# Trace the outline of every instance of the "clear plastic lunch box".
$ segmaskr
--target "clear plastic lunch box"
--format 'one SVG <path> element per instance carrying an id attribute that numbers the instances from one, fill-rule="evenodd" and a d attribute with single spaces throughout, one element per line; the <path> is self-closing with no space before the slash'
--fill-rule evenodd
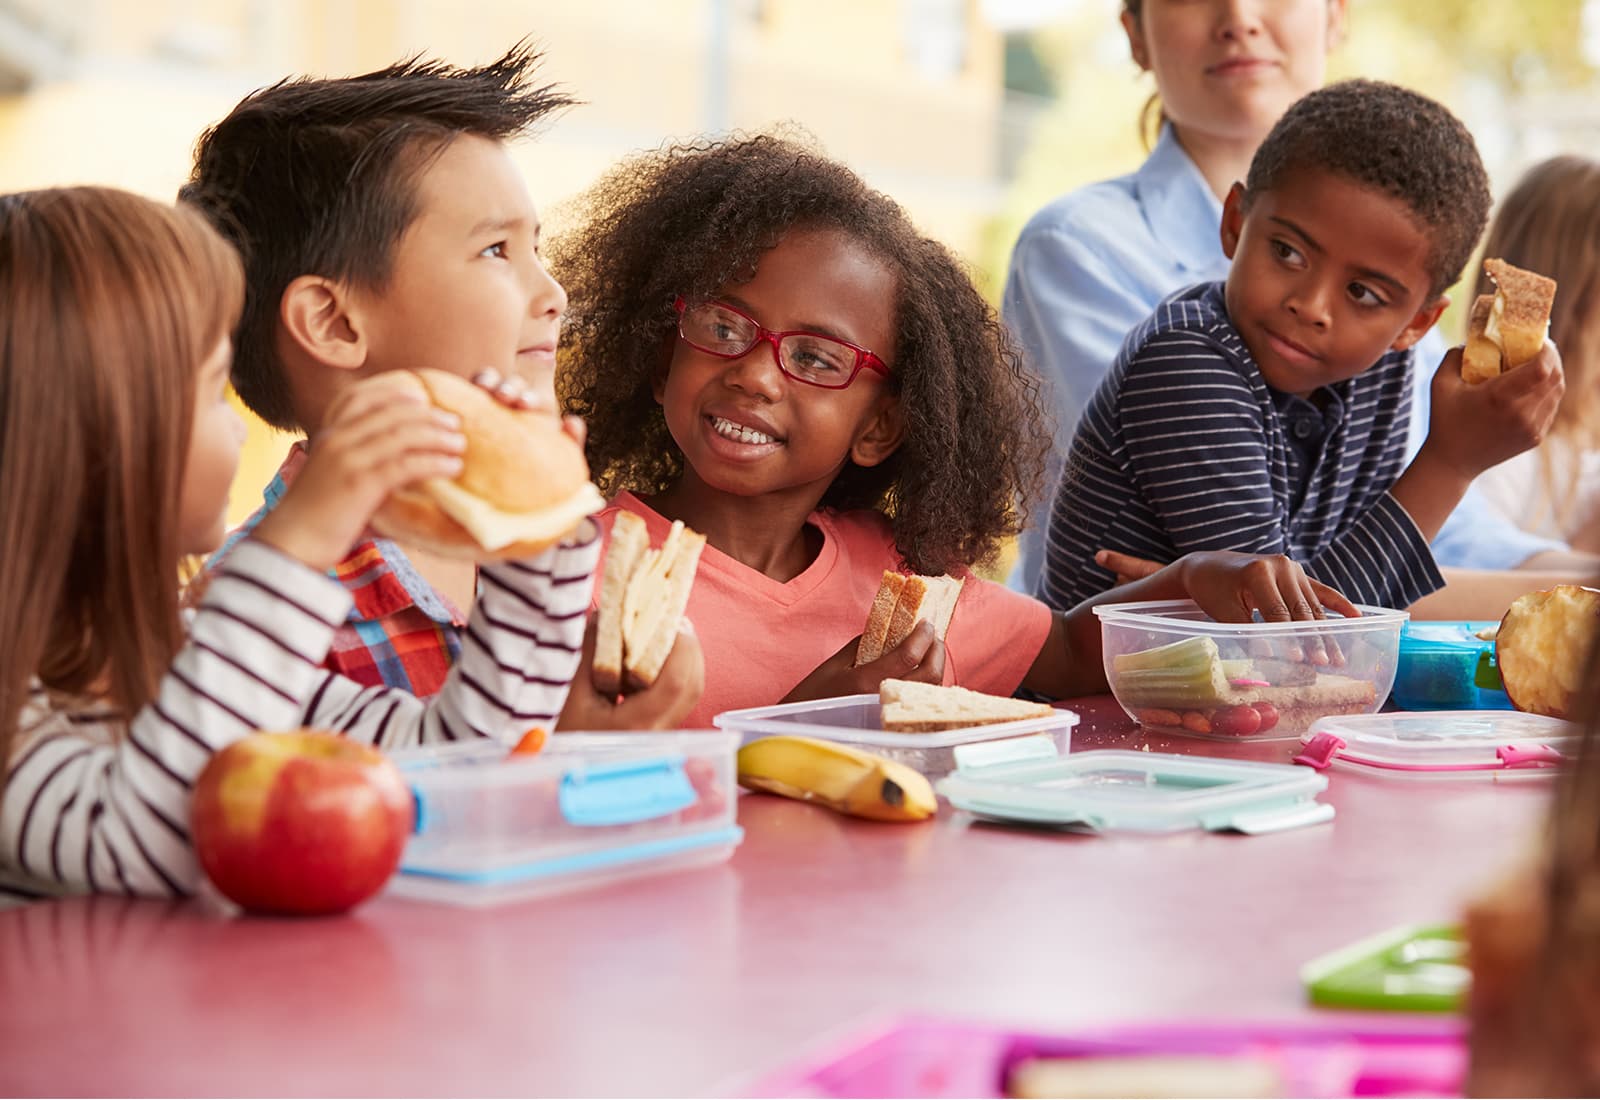
<path id="1" fill-rule="evenodd" d="M 825 699 L 723 712 L 714 719 L 715 726 L 738 734 L 744 743 L 765 736 L 784 735 L 820 738 L 842 743 L 904 764 L 936 780 L 958 767 L 957 748 L 1017 738 L 1047 736 L 1060 754 L 1069 751 L 1072 730 L 1080 719 L 1074 711 L 1058 708 L 1051 716 L 927 733 L 906 733 L 883 730 L 878 694 L 860 694 Z"/>
<path id="2" fill-rule="evenodd" d="M 391 754 L 412 790 L 415 812 L 414 832 L 388 890 L 394 894 L 467 905 L 490 904 L 726 860 L 743 837 L 735 821 L 737 739 L 726 733 L 707 731 L 664 734 L 556 734 L 539 755 L 512 755 L 504 745 L 482 741 L 399 751 Z"/>
<path id="3" fill-rule="evenodd" d="M 1390 712 L 1376 715 L 1331 717 L 1318 721 L 1304 737 L 1296 762 L 1320 770 L 1333 766 L 1399 778 L 1536 778 L 1550 775 L 1576 753 L 1582 731 L 1572 723 L 1540 715 L 1491 711 Z"/>
<path id="4" fill-rule="evenodd" d="M 1401 631 L 1396 675 L 1392 695 L 1395 704 L 1408 710 L 1514 709 L 1500 682 L 1493 640 L 1478 635 L 1498 624 L 1492 622 L 1430 621 L 1406 623 Z"/>
<path id="5" fill-rule="evenodd" d="M 1093 611 L 1101 619 L 1105 670 L 1110 690 L 1126 713 L 1145 727 L 1165 733 L 1233 741 L 1296 738 L 1323 715 L 1377 712 L 1388 696 L 1394 680 L 1400 631 L 1408 612 L 1361 606 L 1361 617 L 1275 623 L 1218 623 L 1188 600 L 1096 606 Z"/>
<path id="6" fill-rule="evenodd" d="M 1253 834 L 1273 832 L 1332 820 L 1334 808 L 1315 799 L 1327 785 L 1325 776 L 1291 765 L 1138 751 L 1094 750 L 1061 757 L 1046 755 L 1047 746 L 1033 758 L 960 769 L 937 783 L 936 790 L 956 808 L 992 820 L 1102 832 L 1169 833 L 1191 829 L 1230 830 Z"/>

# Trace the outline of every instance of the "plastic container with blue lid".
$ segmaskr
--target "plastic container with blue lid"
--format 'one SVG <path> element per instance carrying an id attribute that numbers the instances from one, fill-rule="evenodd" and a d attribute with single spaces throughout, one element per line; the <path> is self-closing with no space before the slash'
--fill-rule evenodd
<path id="1" fill-rule="evenodd" d="M 1397 706 L 1409 710 L 1514 710 L 1502 687 L 1495 662 L 1493 633 L 1497 622 L 1426 621 L 1406 623 L 1401 632 L 1392 698 Z"/>
<path id="2" fill-rule="evenodd" d="M 726 860 L 743 837 L 736 821 L 735 735 L 708 731 L 661 734 L 556 734 L 538 755 L 511 755 L 505 745 L 483 741 L 400 751 L 390 754 L 413 791 L 415 828 L 389 890 L 393 894 L 466 905 L 486 905 Z"/>
<path id="3" fill-rule="evenodd" d="M 1335 808 L 1315 800 L 1328 784 L 1326 778 L 1309 769 L 1287 765 L 1139 751 L 1097 750 L 1062 756 L 1047 755 L 1049 746 L 1041 746 L 1039 754 L 1030 759 L 961 768 L 936 784 L 937 791 L 958 809 L 992 820 L 1102 832 L 1170 833 L 1195 829 L 1257 834 L 1331 821 Z"/>

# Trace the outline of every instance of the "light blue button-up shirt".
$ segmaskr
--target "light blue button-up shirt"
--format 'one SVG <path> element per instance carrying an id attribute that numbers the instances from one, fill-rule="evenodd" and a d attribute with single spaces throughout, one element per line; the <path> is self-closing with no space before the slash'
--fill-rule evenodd
<path id="1" fill-rule="evenodd" d="M 1219 240 L 1222 205 L 1167 126 L 1147 159 L 1135 173 L 1082 187 L 1048 204 L 1026 224 L 1014 249 L 1003 298 L 1003 316 L 1041 375 L 1057 428 L 1045 488 L 1054 489 L 1078 419 L 1116 356 L 1127 333 L 1146 318 L 1166 295 L 1191 284 L 1226 278 L 1229 265 Z M 1512 568 L 1544 549 L 1564 549 L 1563 544 L 1520 531 L 1500 520 L 1476 489 L 1471 489 L 1431 545 L 1439 565 L 1484 569 Z M 1446 347 L 1436 328 L 1418 345 L 1413 412 L 1407 459 L 1416 455 L 1426 431 L 1429 383 Z M 1050 491 L 1019 541 L 1019 561 L 1008 583 L 1015 589 L 1035 593 L 1044 561 L 1043 519 L 1048 516 Z"/>

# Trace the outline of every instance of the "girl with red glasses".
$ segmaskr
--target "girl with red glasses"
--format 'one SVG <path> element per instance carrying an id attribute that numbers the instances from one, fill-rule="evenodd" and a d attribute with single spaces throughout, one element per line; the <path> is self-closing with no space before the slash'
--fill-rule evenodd
<path id="1" fill-rule="evenodd" d="M 889 677 L 947 682 L 1007 696 L 1021 687 L 1052 698 L 1105 691 L 1098 624 L 1085 604 L 1065 614 L 969 573 L 1018 531 L 1017 500 L 1033 499 L 1049 439 L 1034 378 L 952 252 L 918 232 L 897 204 L 810 147 L 770 137 L 674 147 L 624 161 L 584 198 L 579 225 L 554 248 L 551 267 L 569 292 L 568 341 L 557 385 L 568 411 L 587 418 L 590 468 L 613 504 L 601 517 L 606 530 L 620 509 L 641 515 L 657 545 L 676 519 L 708 536 L 687 613 L 705 652 L 706 692 L 685 724 L 702 727 L 727 709 L 868 691 Z M 1193 597 L 1219 618 L 1244 619 L 1252 606 L 1353 609 L 1283 558 L 1198 554 L 1095 601 Z M 944 643 L 925 624 L 874 663 L 851 667 L 858 636 L 884 570 L 968 577 Z"/>

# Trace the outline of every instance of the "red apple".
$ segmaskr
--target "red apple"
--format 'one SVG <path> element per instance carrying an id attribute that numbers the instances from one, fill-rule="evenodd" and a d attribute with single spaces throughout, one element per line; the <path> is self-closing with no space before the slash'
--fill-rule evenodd
<path id="1" fill-rule="evenodd" d="M 1512 603 L 1496 634 L 1496 662 L 1505 691 L 1516 709 L 1563 719 L 1574 717 L 1575 707 L 1584 686 L 1590 651 L 1600 630 L 1600 590 L 1572 585 L 1559 585 L 1549 589 L 1524 595 Z"/>
<path id="2" fill-rule="evenodd" d="M 215 755 L 198 778 L 193 795 L 192 838 L 202 870 L 222 894 L 249 910 L 290 914 L 320 914 L 346 911 L 378 891 L 394 872 L 413 826 L 413 799 L 397 767 L 375 748 L 330 733 L 304 730 L 288 733 L 258 733 L 236 742 Z"/>

